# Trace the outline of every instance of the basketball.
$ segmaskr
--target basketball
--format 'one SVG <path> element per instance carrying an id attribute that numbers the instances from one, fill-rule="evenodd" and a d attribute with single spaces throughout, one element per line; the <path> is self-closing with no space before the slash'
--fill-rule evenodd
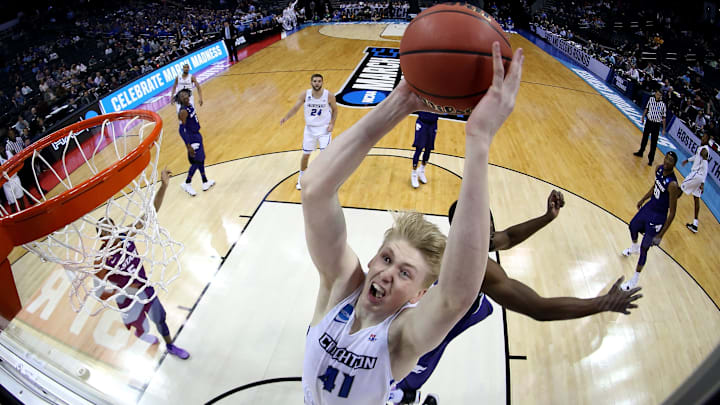
<path id="1" fill-rule="evenodd" d="M 499 41 L 506 75 L 512 58 L 512 48 L 501 26 L 485 11 L 468 4 L 440 4 L 424 10 L 408 25 L 400 45 L 400 64 L 405 80 L 427 105 L 440 113 L 457 114 L 469 114 L 491 85 L 493 75 L 492 42 Z"/>

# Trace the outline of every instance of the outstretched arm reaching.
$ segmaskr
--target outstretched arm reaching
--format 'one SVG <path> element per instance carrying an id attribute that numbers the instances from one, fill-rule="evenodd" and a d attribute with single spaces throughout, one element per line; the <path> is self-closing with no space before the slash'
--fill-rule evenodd
<path id="1" fill-rule="evenodd" d="M 390 339 L 393 376 L 406 375 L 413 367 L 418 357 L 437 346 L 467 310 L 475 299 L 483 281 L 487 260 L 490 232 L 490 224 L 487 181 L 489 148 L 495 134 L 513 110 L 520 83 L 523 56 L 521 48 L 516 51 L 507 77 L 504 72 L 499 43 L 495 42 L 493 46 L 493 84 L 475 108 L 466 125 L 466 153 L 462 184 L 454 220 L 450 230 L 444 255 L 438 284 L 425 295 L 415 310 L 402 313 L 391 326 Z"/>
<path id="2" fill-rule="evenodd" d="M 608 311 L 629 314 L 631 309 L 638 308 L 633 302 L 642 297 L 638 292 L 642 289 L 638 287 L 628 291 L 623 291 L 619 287 L 624 278 L 618 279 L 606 294 L 599 295 L 594 298 L 559 297 L 547 298 L 539 296 L 533 289 L 519 281 L 508 277 L 500 265 L 493 260 L 488 259 L 487 273 L 481 290 L 504 308 L 526 315 L 538 321 L 547 321 L 573 319 Z"/>

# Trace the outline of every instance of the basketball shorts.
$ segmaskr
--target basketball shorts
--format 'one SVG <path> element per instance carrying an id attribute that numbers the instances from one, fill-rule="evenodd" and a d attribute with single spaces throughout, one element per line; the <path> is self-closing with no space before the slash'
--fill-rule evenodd
<path id="1" fill-rule="evenodd" d="M 643 248 L 651 248 L 654 237 L 660 233 L 666 221 L 666 216 L 655 212 L 646 205 L 642 207 L 629 223 L 629 228 L 634 238 L 639 232 L 644 234 L 641 244 Z"/>
<path id="2" fill-rule="evenodd" d="M 681 190 L 686 194 L 691 194 L 696 197 L 701 197 L 702 195 L 701 185 L 704 183 L 702 177 L 695 172 L 692 172 L 681 184 Z"/>
<path id="3" fill-rule="evenodd" d="M 303 141 L 303 151 L 305 154 L 309 154 L 317 148 L 324 150 L 329 144 L 331 140 L 331 133 L 327 132 L 327 126 L 305 126 Z"/>
<path id="4" fill-rule="evenodd" d="M 437 128 L 437 124 L 427 124 L 420 120 L 416 120 L 416 127 L 414 141 L 412 146 L 416 148 L 422 149 L 433 150 L 436 136 Z"/>

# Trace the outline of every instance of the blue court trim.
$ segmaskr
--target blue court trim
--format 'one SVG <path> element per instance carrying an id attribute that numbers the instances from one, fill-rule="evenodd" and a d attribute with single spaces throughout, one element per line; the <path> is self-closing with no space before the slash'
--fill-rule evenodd
<path id="1" fill-rule="evenodd" d="M 610 84 L 601 78 L 586 70 L 554 47 L 533 33 L 525 30 L 519 30 L 520 35 L 553 57 L 582 79 L 613 105 L 632 123 L 639 129 L 638 135 L 642 136 L 643 127 L 638 123 L 637 116 L 642 116 L 642 110 L 629 99 L 622 94 L 613 90 Z M 702 198 L 712 215 L 720 224 L 720 188 L 712 181 L 706 181 Z M 664 139 L 667 143 L 672 144 L 674 148 L 669 147 L 658 142 L 657 148 L 664 154 L 672 149 L 678 156 L 678 162 L 675 169 L 685 178 L 689 175 L 692 164 L 688 163 L 684 167 L 679 164 L 691 156 L 681 147 L 676 144 L 671 137 L 665 136 Z M 613 100 L 608 97 L 607 93 L 612 93 L 613 97 L 622 99 L 628 105 L 631 110 L 620 108 Z M 610 90 L 601 91 L 588 79 L 588 75 L 598 80 Z M 667 124 L 666 128 L 670 130 L 674 117 Z M 680 199 L 692 201 L 691 195 Z M 654 164 L 660 163 L 657 155 Z M 693 218 L 686 218 L 679 221 L 690 220 Z M 582 71 L 582 75 L 578 73 L 578 69 Z M 636 116 L 632 118 L 629 112 Z M 634 151 L 624 151 L 630 153 Z"/>

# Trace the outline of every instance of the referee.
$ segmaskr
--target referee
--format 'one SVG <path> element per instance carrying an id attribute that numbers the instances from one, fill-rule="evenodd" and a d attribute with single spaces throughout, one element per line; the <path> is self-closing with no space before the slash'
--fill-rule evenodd
<path id="1" fill-rule="evenodd" d="M 662 99 L 662 95 L 660 91 L 656 91 L 653 98 L 649 99 L 643 114 L 642 122 L 645 123 L 642 140 L 639 151 L 634 153 L 635 156 L 642 157 L 648 140 L 649 134 L 651 138 L 650 149 L 648 156 L 648 166 L 652 166 L 659 134 L 660 126 L 662 124 L 663 135 L 666 130 L 666 106 Z M 647 116 L 647 123 L 644 122 Z"/>

